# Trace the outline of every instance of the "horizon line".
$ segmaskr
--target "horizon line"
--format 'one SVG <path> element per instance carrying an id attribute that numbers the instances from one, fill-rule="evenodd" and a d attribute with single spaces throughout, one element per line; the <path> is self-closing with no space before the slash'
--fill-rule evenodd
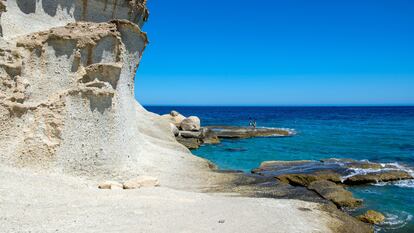
<path id="1" fill-rule="evenodd" d="M 198 105 L 176 104 L 142 104 L 142 106 L 147 107 L 414 107 L 414 104 L 395 104 L 397 105 L 391 104 L 371 104 L 349 105 L 204 105 L 202 104 Z"/>

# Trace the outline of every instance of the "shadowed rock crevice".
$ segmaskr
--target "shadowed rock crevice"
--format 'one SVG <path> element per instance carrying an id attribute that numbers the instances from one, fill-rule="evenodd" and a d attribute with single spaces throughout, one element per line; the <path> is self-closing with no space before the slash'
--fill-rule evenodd
<path id="1" fill-rule="evenodd" d="M 36 4 L 37 0 L 16 0 L 16 2 L 21 11 L 26 14 L 35 13 L 36 9 Z"/>

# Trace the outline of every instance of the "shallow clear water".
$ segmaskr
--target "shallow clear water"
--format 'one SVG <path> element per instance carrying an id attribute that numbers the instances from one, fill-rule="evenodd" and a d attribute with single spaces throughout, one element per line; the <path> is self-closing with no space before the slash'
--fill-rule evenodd
<path id="1" fill-rule="evenodd" d="M 414 107 L 147 107 L 148 110 L 161 114 L 165 114 L 174 109 L 187 116 L 194 115 L 201 117 L 203 125 L 232 125 L 247 126 L 250 118 L 256 119 L 258 127 L 277 127 L 294 129 L 298 135 L 282 138 L 268 137 L 239 140 L 223 140 L 221 144 L 204 146 L 192 153 L 208 159 L 215 163 L 222 169 L 234 169 L 248 171 L 259 166 L 262 161 L 271 160 L 301 160 L 306 159 L 341 158 L 366 159 L 373 162 L 395 162 L 414 169 Z M 382 232 L 414 232 L 414 182 L 406 182 L 398 185 L 386 184 L 371 186 L 352 187 L 351 189 L 357 197 L 364 199 L 364 206 L 356 212 L 361 212 L 367 209 L 379 210 L 387 215 L 387 223 L 378 230 Z"/>

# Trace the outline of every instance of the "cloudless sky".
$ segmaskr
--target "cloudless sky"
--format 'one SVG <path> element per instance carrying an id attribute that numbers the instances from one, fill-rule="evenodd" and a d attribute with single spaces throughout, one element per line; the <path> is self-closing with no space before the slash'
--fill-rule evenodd
<path id="1" fill-rule="evenodd" d="M 161 0 L 149 0 L 148 5 L 150 12 L 149 20 L 143 29 L 148 33 L 150 43 L 146 49 L 136 77 L 135 92 L 137 98 L 143 105 L 414 105 L 414 0 L 351 0 L 343 1 L 321 0 L 177 0 L 173 1 Z"/>

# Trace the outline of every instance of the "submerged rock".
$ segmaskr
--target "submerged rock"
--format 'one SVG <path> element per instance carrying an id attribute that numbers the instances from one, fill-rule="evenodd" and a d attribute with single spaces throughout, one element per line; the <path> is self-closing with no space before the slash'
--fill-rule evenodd
<path id="1" fill-rule="evenodd" d="M 318 181 L 312 182 L 308 187 L 309 190 L 313 190 L 324 198 L 331 201 L 336 205 L 339 207 L 345 207 L 354 208 L 362 204 L 362 200 L 354 198 L 352 193 L 351 192 L 346 190 L 341 186 L 336 184 L 336 183 L 326 180 L 320 180 Z"/>
<path id="2" fill-rule="evenodd" d="M 379 224 L 383 222 L 384 222 L 385 218 L 386 217 L 382 214 L 376 211 L 372 210 L 368 210 L 365 214 L 361 215 L 360 215 L 356 218 L 363 222 L 371 224 Z"/>

